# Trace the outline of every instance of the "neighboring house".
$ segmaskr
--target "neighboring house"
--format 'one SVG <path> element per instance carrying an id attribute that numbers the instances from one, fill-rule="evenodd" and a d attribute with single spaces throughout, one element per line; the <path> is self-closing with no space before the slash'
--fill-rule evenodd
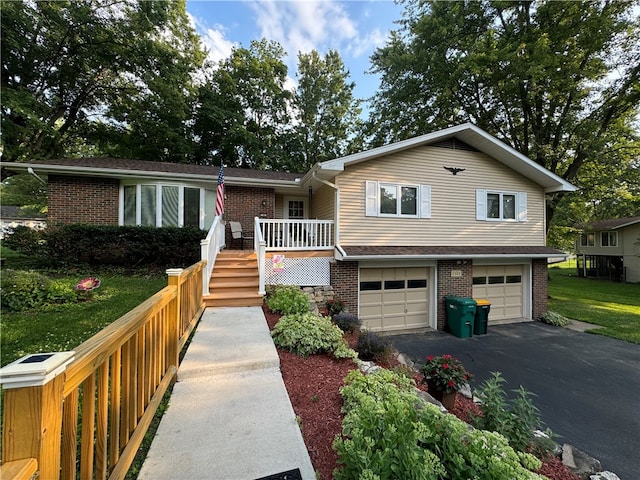
<path id="1" fill-rule="evenodd" d="M 427 327 L 443 329 L 445 325 L 444 296 L 451 295 L 489 299 L 492 304 L 489 322 L 536 318 L 547 310 L 547 258 L 563 254 L 545 245 L 545 193 L 576 190 L 573 186 L 472 124 L 466 124 L 318 164 L 304 175 L 225 168 L 225 220 L 238 220 L 254 240 L 245 246 L 257 250 L 262 292 L 264 283 L 296 283 L 302 285 L 332 285 L 338 296 L 372 331 L 407 331 Z M 67 159 L 4 166 L 18 172 L 30 167 L 49 178 L 49 223 L 87 222 L 108 224 L 193 225 L 220 228 L 213 217 L 218 169 L 214 167 L 107 159 Z M 227 228 L 226 244 L 234 247 Z"/>
<path id="2" fill-rule="evenodd" d="M 0 206 L 0 239 L 3 238 L 6 233 L 18 226 L 24 226 L 36 230 L 40 230 L 46 228 L 46 218 L 44 215 L 30 216 L 21 215 L 21 211 L 19 206 Z"/>
<path id="3" fill-rule="evenodd" d="M 575 251 L 576 249 L 578 276 L 583 277 L 601 278 L 621 282 L 640 283 L 640 217 L 628 217 L 598 221 L 577 226 L 582 232 L 576 240 Z"/>

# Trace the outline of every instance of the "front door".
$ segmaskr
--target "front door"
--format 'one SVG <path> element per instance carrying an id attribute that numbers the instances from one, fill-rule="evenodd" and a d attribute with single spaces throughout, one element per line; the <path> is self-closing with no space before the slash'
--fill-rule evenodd
<path id="1" fill-rule="evenodd" d="M 300 223 L 292 222 L 285 229 L 283 233 L 283 237 L 285 245 L 291 247 L 298 247 L 303 246 L 306 238 L 306 230 L 304 224 Z M 307 217 L 306 206 L 306 199 L 302 198 L 286 198 L 284 204 L 284 218 L 290 220 L 303 220 Z"/>

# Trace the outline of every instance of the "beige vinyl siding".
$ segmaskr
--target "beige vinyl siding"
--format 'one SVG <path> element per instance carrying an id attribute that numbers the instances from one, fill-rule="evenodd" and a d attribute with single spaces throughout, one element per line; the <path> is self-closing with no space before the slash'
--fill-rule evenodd
<path id="1" fill-rule="evenodd" d="M 311 213 L 310 218 L 326 220 L 334 220 L 335 196 L 335 189 L 325 185 L 313 190 L 312 197 Z"/>
<path id="2" fill-rule="evenodd" d="M 347 167 L 335 180 L 340 189 L 340 244 L 345 245 L 427 246 L 432 245 L 545 245 L 544 208 L 544 193 L 541 187 L 497 161 L 482 153 L 427 146 L 413 149 Z M 386 218 L 365 216 L 365 184 L 367 180 L 416 185 L 425 184 L 431 186 L 431 218 Z M 494 190 L 500 192 L 527 192 L 527 222 L 500 222 L 476 220 L 476 189 Z M 454 176 L 442 166 L 462 168 L 466 170 Z"/>
<path id="3" fill-rule="evenodd" d="M 284 217 L 284 199 L 283 195 L 279 194 L 276 194 L 275 203 L 274 219 L 283 219 Z"/>

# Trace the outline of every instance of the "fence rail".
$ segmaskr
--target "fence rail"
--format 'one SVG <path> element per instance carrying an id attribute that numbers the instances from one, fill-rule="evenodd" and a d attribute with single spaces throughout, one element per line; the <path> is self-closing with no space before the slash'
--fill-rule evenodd
<path id="1" fill-rule="evenodd" d="M 66 370 L 44 384 L 4 389 L 3 439 L 2 454 L 4 462 L 1 475 L 3 479 L 30 478 L 31 474 L 24 474 L 36 464 L 41 479 L 123 479 L 130 466 L 164 394 L 175 380 L 179 361 L 179 354 L 204 310 L 202 295 L 202 271 L 207 261 L 202 261 L 185 270 L 179 269 L 168 270 L 168 286 L 120 318 L 76 348 L 74 360 L 66 366 Z"/>
<path id="2" fill-rule="evenodd" d="M 334 222 L 331 220 L 308 220 L 286 219 L 258 219 L 262 237 L 266 243 L 266 251 L 301 250 L 332 250 L 334 247 Z"/>

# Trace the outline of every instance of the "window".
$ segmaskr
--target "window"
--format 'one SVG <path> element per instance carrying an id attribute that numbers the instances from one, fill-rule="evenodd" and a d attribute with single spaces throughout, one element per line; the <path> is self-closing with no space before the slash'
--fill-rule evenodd
<path id="1" fill-rule="evenodd" d="M 396 216 L 422 218 L 431 218 L 431 187 L 428 185 L 410 185 L 383 183 L 374 181 L 367 181 L 365 185 L 366 195 L 365 203 L 366 207 L 365 216 Z"/>
<path id="2" fill-rule="evenodd" d="M 391 290 L 404 289 L 405 287 L 405 281 L 403 280 L 388 280 L 384 282 L 384 286 L 385 290 Z"/>
<path id="3" fill-rule="evenodd" d="M 591 247 L 595 246 L 595 234 L 593 233 L 584 233 L 582 234 L 581 235 L 580 242 L 581 246 L 586 247 Z"/>
<path id="4" fill-rule="evenodd" d="M 378 291 L 382 289 L 382 282 L 380 281 L 362 281 L 364 282 L 360 282 L 360 291 Z"/>
<path id="5" fill-rule="evenodd" d="M 203 208 L 201 196 L 204 189 L 173 185 L 140 184 L 136 185 L 126 185 L 122 187 L 121 225 L 139 225 L 159 227 L 194 226 L 200 228 L 207 228 L 211 225 L 204 225 Z M 207 194 L 212 193 L 215 199 L 215 192 L 207 192 Z M 210 218 L 208 224 L 214 220 Z"/>
<path id="6" fill-rule="evenodd" d="M 526 218 L 526 193 L 523 192 L 518 194 L 514 193 L 493 192 L 482 190 L 477 190 L 477 215 L 478 219 L 505 221 L 524 221 Z M 518 202 L 520 196 L 520 211 L 518 208 Z"/>
<path id="7" fill-rule="evenodd" d="M 425 279 L 414 279 L 412 280 L 407 280 L 407 288 L 411 289 L 415 289 L 426 288 L 427 286 L 427 280 Z"/>
<path id="8" fill-rule="evenodd" d="M 606 247 L 616 247 L 617 245 L 617 232 L 609 231 L 607 232 L 601 232 L 601 246 Z"/>
<path id="9" fill-rule="evenodd" d="M 502 192 L 482 190 L 476 190 L 476 220 L 499 221 L 514 221 L 523 222 L 527 220 L 527 196 L 526 192 Z"/>

